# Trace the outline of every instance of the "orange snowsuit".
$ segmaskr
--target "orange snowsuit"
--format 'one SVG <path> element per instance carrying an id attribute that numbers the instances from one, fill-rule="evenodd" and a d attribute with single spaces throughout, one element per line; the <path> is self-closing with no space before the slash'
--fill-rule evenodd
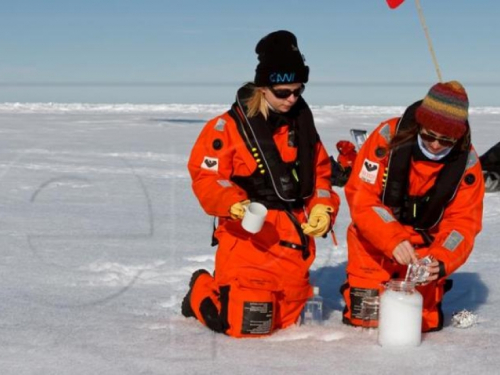
<path id="1" fill-rule="evenodd" d="M 357 154 L 355 147 L 353 143 L 348 141 L 343 140 L 338 142 L 337 142 L 336 146 L 339 153 L 337 160 L 344 169 L 348 168 L 352 168 L 356 158 Z"/>
<path id="2" fill-rule="evenodd" d="M 232 205 L 248 198 L 248 192 L 234 182 L 233 178 L 249 176 L 258 168 L 262 168 L 260 156 L 250 151 L 238 131 L 235 119 L 227 112 L 207 122 L 192 150 L 188 165 L 194 192 L 205 212 L 218 218 L 218 226 L 214 234 L 219 243 L 216 254 L 214 276 L 203 274 L 196 282 L 191 294 L 191 306 L 198 320 L 213 329 L 235 337 L 252 337 L 270 334 L 275 330 L 295 323 L 307 299 L 312 295 L 308 271 L 315 258 L 315 245 L 311 237 L 306 249 L 300 250 L 301 238 L 288 213 L 279 209 L 270 209 L 262 230 L 256 234 L 250 234 L 241 227 L 241 221 L 230 219 L 229 210 Z M 306 214 L 317 204 L 322 204 L 335 208 L 331 218 L 333 223 L 339 204 L 339 198 L 331 189 L 329 156 L 318 138 L 315 147 L 314 170 L 315 182 L 312 196 L 306 199 L 303 207 L 295 207 L 290 212 L 298 223 L 307 222 Z M 289 125 L 278 127 L 272 136 L 283 162 L 293 162 L 297 157 L 297 147 L 291 146 L 289 140 Z M 202 308 L 208 304 L 216 307 L 216 317 L 207 317 Z M 208 319 L 215 320 L 215 324 L 210 323 Z M 306 250 L 309 256 L 304 256 Z"/>
<path id="3" fill-rule="evenodd" d="M 474 241 L 482 226 L 482 204 L 484 192 L 484 184 L 478 156 L 472 147 L 469 152 L 466 167 L 454 196 L 445 208 L 441 217 L 437 224 L 427 231 L 434 239 L 428 246 L 422 236 L 411 225 L 404 225 L 394 217 L 394 212 L 382 202 L 382 197 L 390 153 L 387 148 L 390 140 L 394 135 L 399 118 L 393 118 L 383 123 L 372 133 L 359 152 L 350 178 L 345 188 L 346 198 L 349 205 L 352 221 L 348 229 L 347 238 L 348 251 L 347 282 L 340 288 L 346 303 L 343 315 L 344 324 L 361 325 L 360 314 L 361 301 L 364 296 L 378 295 L 382 290 L 382 284 L 393 278 L 405 278 L 407 266 L 399 265 L 393 258 L 392 252 L 400 242 L 407 240 L 415 247 L 417 257 L 422 258 L 430 254 L 442 264 L 443 275 L 437 280 L 417 288 L 424 297 L 422 331 L 440 330 L 443 324 L 441 305 L 443 295 L 450 286 L 451 280 L 445 279 L 464 264 L 473 249 Z M 431 188 L 444 164 L 425 160 L 416 160 L 412 156 L 409 171 L 408 194 L 412 196 L 422 196 Z"/>

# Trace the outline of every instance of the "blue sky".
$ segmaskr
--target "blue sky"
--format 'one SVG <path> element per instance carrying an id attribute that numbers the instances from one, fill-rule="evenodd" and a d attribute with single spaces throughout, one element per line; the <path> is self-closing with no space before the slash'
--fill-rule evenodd
<path id="1" fill-rule="evenodd" d="M 337 86 L 338 90 L 353 84 L 391 84 L 414 83 L 428 86 L 437 80 L 423 30 L 420 25 L 414 0 L 408 0 L 396 10 L 390 10 L 384 0 L 256 0 L 252 1 L 204 0 L 16 0 L 3 3 L 0 18 L 0 51 L 0 80 L 4 93 L 0 95 L 0 101 L 27 100 L 42 86 L 67 85 L 66 92 L 78 99 L 68 86 L 75 84 L 87 91 L 86 86 L 114 84 L 119 86 L 118 92 L 129 86 L 150 87 L 152 91 L 159 91 L 155 86 L 174 83 L 235 85 L 252 79 L 257 60 L 253 49 L 261 37 L 274 30 L 287 29 L 295 33 L 311 71 L 310 79 L 311 89 L 315 85 Z M 420 0 L 422 5 L 444 80 L 458 79 L 471 87 L 500 86 L 500 52 L 498 46 L 500 35 L 500 2 L 491 0 Z M 101 90 L 101 96 L 94 99 L 106 101 L 106 90 Z"/>

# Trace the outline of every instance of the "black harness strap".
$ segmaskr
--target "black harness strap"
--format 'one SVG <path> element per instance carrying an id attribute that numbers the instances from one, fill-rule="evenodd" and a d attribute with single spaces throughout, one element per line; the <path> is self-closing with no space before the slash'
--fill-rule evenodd
<path id="1" fill-rule="evenodd" d="M 302 257 L 305 261 L 310 255 L 309 248 L 308 250 L 309 241 L 308 237 L 304 234 L 302 230 L 301 225 L 291 211 L 287 210 L 285 210 L 286 213 L 289 218 L 293 224 L 300 238 L 302 245 L 300 249 L 302 252 Z M 285 241 L 280 241 L 280 245 L 286 246 L 288 246 L 281 243 L 289 243 Z M 294 247 L 289 246 L 292 248 Z"/>
<path id="2" fill-rule="evenodd" d="M 288 113 L 282 116 L 291 128 L 289 135 L 297 146 L 297 161 L 290 163 L 284 162 L 274 141 L 271 127 L 265 118 L 260 114 L 250 118 L 246 116 L 246 99 L 252 94 L 252 86 L 244 86 L 238 91 L 237 99 L 228 113 L 233 117 L 249 151 L 257 158 L 261 159 L 261 165 L 250 178 L 257 179 L 263 179 L 268 188 L 273 189 L 276 196 L 284 202 L 292 202 L 298 199 L 305 199 L 311 196 L 314 190 L 315 170 L 314 171 L 315 145 L 319 141 L 311 111 L 301 97 Z"/>
<path id="3" fill-rule="evenodd" d="M 387 173 L 387 178 L 382 195 L 382 200 L 385 205 L 390 207 L 395 217 L 403 224 L 410 225 L 421 234 L 426 244 L 432 243 L 433 239 L 427 231 L 439 223 L 446 207 L 454 197 L 462 179 L 466 169 L 469 151 L 461 151 L 458 144 L 443 161 L 444 165 L 439 173 L 433 186 L 422 196 L 409 196 L 408 191 L 410 165 L 412 160 L 419 151 L 417 141 L 417 135 L 411 141 L 404 144 L 391 151 Z M 408 108 L 397 125 L 396 133 L 403 131 L 414 125 L 414 114 L 421 102 L 421 100 Z"/>
<path id="4" fill-rule="evenodd" d="M 261 159 L 263 167 L 258 168 L 249 176 L 232 176 L 231 180 L 246 191 L 250 200 L 262 203 L 269 209 L 277 209 L 285 212 L 294 226 L 301 240 L 301 244 L 295 244 L 281 239 L 279 245 L 301 251 L 303 259 L 307 259 L 311 255 L 308 248 L 309 240 L 303 232 L 300 224 L 292 212 L 293 209 L 303 208 L 304 200 L 313 194 L 314 188 L 314 161 L 315 145 L 319 140 L 310 109 L 301 97 L 290 111 L 289 117 L 285 119 L 291 129 L 289 137 L 293 144 L 298 146 L 297 162 L 288 163 L 284 162 L 274 141 L 271 128 L 262 115 L 258 115 L 251 118 L 246 117 L 245 99 L 250 96 L 253 89 L 249 86 L 245 86 L 238 91 L 236 101 L 229 112 L 237 125 L 238 130 L 248 149 L 254 157 Z"/>

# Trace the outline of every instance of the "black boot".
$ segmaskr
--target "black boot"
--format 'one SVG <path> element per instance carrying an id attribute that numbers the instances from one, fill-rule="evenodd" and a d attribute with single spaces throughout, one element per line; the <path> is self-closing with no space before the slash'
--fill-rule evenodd
<path id="1" fill-rule="evenodd" d="M 199 269 L 192 274 L 189 284 L 189 290 L 184 298 L 182 302 L 181 309 L 182 315 L 187 318 L 192 317 L 196 317 L 192 309 L 190 300 L 192 289 L 198 277 L 204 274 L 209 274 L 209 272 L 204 269 Z"/>

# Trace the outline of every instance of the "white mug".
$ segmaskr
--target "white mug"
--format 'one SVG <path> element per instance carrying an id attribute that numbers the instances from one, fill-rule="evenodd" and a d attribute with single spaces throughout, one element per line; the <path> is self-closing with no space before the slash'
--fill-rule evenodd
<path id="1" fill-rule="evenodd" d="M 261 230 L 266 218 L 268 210 L 263 204 L 257 202 L 253 202 L 245 207 L 245 213 L 241 223 L 242 226 L 246 231 L 254 234 L 259 232 Z"/>

